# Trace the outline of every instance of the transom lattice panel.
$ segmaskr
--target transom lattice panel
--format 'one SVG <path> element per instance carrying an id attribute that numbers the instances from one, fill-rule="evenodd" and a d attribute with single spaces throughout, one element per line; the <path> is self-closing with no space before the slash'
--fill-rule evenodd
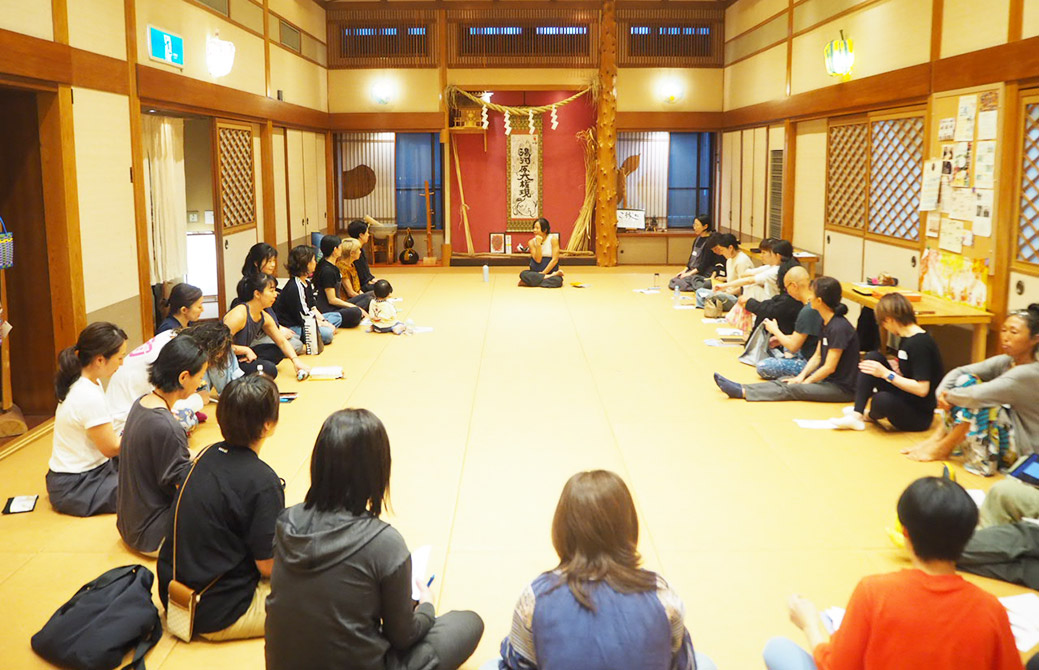
<path id="1" fill-rule="evenodd" d="M 828 138 L 827 224 L 860 229 L 865 227 L 867 211 L 868 167 L 869 150 L 868 139 L 868 128 L 866 122 L 829 127 Z"/>
<path id="2" fill-rule="evenodd" d="M 256 220 L 252 132 L 250 127 L 223 125 L 217 125 L 218 141 L 221 223 L 224 230 L 255 225 Z"/>
<path id="3" fill-rule="evenodd" d="M 922 116 L 879 120 L 871 122 L 870 191 L 869 231 L 874 233 L 909 240 L 918 240 L 920 233 L 920 184 L 923 178 L 922 171 L 924 136 L 924 121 Z"/>
<path id="4" fill-rule="evenodd" d="M 1023 159 L 1018 243 L 1018 259 L 1030 263 L 1039 263 L 1039 103 L 1025 105 L 1024 124 L 1024 143 L 1022 153 Z"/>

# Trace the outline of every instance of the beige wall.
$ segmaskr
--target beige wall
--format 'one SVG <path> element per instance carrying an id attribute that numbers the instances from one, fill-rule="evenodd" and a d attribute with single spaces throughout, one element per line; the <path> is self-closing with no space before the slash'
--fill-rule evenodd
<path id="1" fill-rule="evenodd" d="M 138 58 L 141 64 L 259 95 L 265 95 L 264 43 L 262 39 L 201 8 L 179 0 L 137 0 Z M 147 28 L 149 24 L 180 36 L 184 38 L 185 64 L 184 70 L 150 59 L 148 55 Z M 217 79 L 209 74 L 206 63 L 206 41 L 208 36 L 218 33 L 221 39 L 231 41 L 236 47 L 234 66 L 228 75 Z M 272 47 L 272 59 L 279 48 Z"/>
<path id="2" fill-rule="evenodd" d="M 128 97 L 78 88 L 74 90 L 75 101 L 73 111 L 81 241 L 83 261 L 83 282 L 87 314 L 138 295 L 137 247 L 133 193 L 130 177 L 131 157 Z"/>
<path id="3" fill-rule="evenodd" d="M 198 222 L 188 221 L 188 231 L 198 231 L 213 232 L 213 226 L 205 224 L 205 211 L 214 209 L 212 166 L 212 144 L 211 125 L 208 120 L 186 119 L 184 125 L 184 141 L 185 175 L 187 210 L 198 212 Z"/>
<path id="4" fill-rule="evenodd" d="M 306 31 L 323 42 L 326 42 L 325 10 L 312 0 L 269 0 L 269 10 L 274 13 Z M 272 38 L 276 39 L 277 33 L 277 23 L 271 23 Z"/>
<path id="5" fill-rule="evenodd" d="M 126 32 L 123 0 L 67 0 L 70 46 L 94 52 L 122 60 L 126 60 Z M 25 4 L 35 4 L 30 0 Z"/>
<path id="6" fill-rule="evenodd" d="M 727 8 L 725 14 L 725 38 L 729 40 L 761 23 L 770 17 L 787 8 L 788 4 L 787 0 L 740 0 Z"/>
<path id="7" fill-rule="evenodd" d="M 310 62 L 283 48 L 272 45 L 270 51 L 272 97 L 276 97 L 275 91 L 282 90 L 284 102 L 303 106 L 322 111 L 328 111 L 328 74 L 325 68 Z M 261 78 L 263 63 L 261 42 Z"/>
<path id="8" fill-rule="evenodd" d="M 1007 42 L 1009 15 L 1009 0 L 944 0 L 942 27 L 941 57 L 947 57 L 998 45 Z M 1027 4 L 1037 4 L 1033 1 Z"/>
<path id="9" fill-rule="evenodd" d="M 840 83 L 840 79 L 827 75 L 822 51 L 827 43 L 838 38 L 840 29 L 853 41 L 856 58 L 852 79 L 859 79 L 929 61 L 930 47 L 931 3 L 924 0 L 884 0 L 862 10 L 840 17 L 794 39 L 792 53 L 792 93 L 796 94 Z"/>
<path id="10" fill-rule="evenodd" d="M 1023 17 L 1023 37 L 1027 38 L 1039 35 L 1039 2 L 1032 0 L 1025 3 Z"/>
<path id="11" fill-rule="evenodd" d="M 617 80 L 617 111 L 662 111 L 667 112 L 722 111 L 723 99 L 723 71 L 719 69 L 661 68 L 630 68 L 619 70 Z M 662 91 L 675 85 L 684 92 L 681 98 L 674 103 L 664 102 Z"/>
<path id="12" fill-rule="evenodd" d="M 53 26 L 51 2 L 43 0 L 0 0 L 0 28 L 47 40 L 53 40 Z"/>
<path id="13" fill-rule="evenodd" d="M 360 69 L 356 70 L 328 70 L 328 96 L 329 112 L 336 113 L 431 112 L 440 111 L 438 69 Z M 396 94 L 387 105 L 378 105 L 371 96 L 372 85 L 383 80 L 396 89 Z"/>
<path id="14" fill-rule="evenodd" d="M 476 69 L 453 69 L 448 71 L 448 83 L 463 86 L 481 86 L 491 87 L 495 85 L 524 86 L 555 86 L 578 89 L 586 87 L 596 75 L 596 69 L 536 68 L 478 68 Z"/>
<path id="15" fill-rule="evenodd" d="M 724 106 L 726 110 L 743 107 L 784 97 L 786 88 L 786 48 L 785 43 L 748 59 L 725 68 L 724 73 Z"/>
<path id="16" fill-rule="evenodd" d="M 825 119 L 798 123 L 796 129 L 796 141 L 794 179 L 794 212 L 793 243 L 795 247 L 818 253 L 823 252 L 823 237 L 825 209 L 826 145 L 827 123 Z"/>

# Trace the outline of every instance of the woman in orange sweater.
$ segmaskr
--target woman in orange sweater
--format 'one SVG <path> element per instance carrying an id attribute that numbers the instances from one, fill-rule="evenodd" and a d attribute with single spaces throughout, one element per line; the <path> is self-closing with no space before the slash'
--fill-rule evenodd
<path id="1" fill-rule="evenodd" d="M 1022 665 L 1004 608 L 995 597 L 955 574 L 955 564 L 978 522 L 978 508 L 966 492 L 955 482 L 930 476 L 913 482 L 900 497 L 897 510 L 912 557 L 913 569 L 863 578 L 854 591 L 839 629 L 830 637 L 814 604 L 797 594 L 790 599 L 790 620 L 805 632 L 812 650 L 811 656 L 787 638 L 775 638 L 766 645 L 764 656 L 768 670 L 921 670 L 1021 670 Z"/>

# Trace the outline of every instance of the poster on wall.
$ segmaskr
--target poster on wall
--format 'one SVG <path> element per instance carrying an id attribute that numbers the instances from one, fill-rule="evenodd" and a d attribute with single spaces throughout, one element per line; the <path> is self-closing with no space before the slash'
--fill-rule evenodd
<path id="1" fill-rule="evenodd" d="M 953 154 L 952 179 L 952 185 L 955 187 L 971 187 L 970 170 L 971 162 L 972 142 L 957 142 L 954 146 Z"/>
<path id="2" fill-rule="evenodd" d="M 955 253 L 962 253 L 962 247 L 964 225 L 962 221 L 951 219 L 947 219 L 942 222 L 939 238 L 939 248 L 948 251 Z"/>
<path id="3" fill-rule="evenodd" d="M 924 251 L 920 279 L 920 290 L 974 307 L 984 309 L 987 303 L 987 288 L 988 274 L 985 260 L 968 258 L 961 255 L 929 248 Z"/>
<path id="4" fill-rule="evenodd" d="M 518 134 L 514 132 L 507 136 L 507 185 L 508 231 L 528 231 L 534 220 L 541 216 L 542 166 L 540 136 L 532 134 Z"/>
<path id="5" fill-rule="evenodd" d="M 920 200 L 920 211 L 931 211 L 936 210 L 938 206 L 941 178 L 942 162 L 939 160 L 929 160 L 925 162 Z"/>
<path id="6" fill-rule="evenodd" d="M 975 204 L 975 210 L 972 229 L 974 234 L 981 237 L 990 237 L 992 233 L 992 213 L 994 201 L 994 191 L 985 189 L 976 189 L 974 192 Z"/>
<path id="7" fill-rule="evenodd" d="M 979 141 L 976 145 L 975 160 L 974 183 L 975 187 L 990 189 L 994 187 L 994 182 L 996 159 L 996 141 Z"/>
<path id="8" fill-rule="evenodd" d="M 971 189 L 959 188 L 952 189 L 950 218 L 962 221 L 974 220 L 975 212 L 975 201 Z"/>
<path id="9" fill-rule="evenodd" d="M 926 235 L 930 238 L 938 238 L 941 224 L 941 212 L 933 211 L 928 213 L 926 220 Z"/>
<path id="10" fill-rule="evenodd" d="M 952 117 L 941 119 L 939 123 L 939 130 L 938 137 L 939 141 L 953 141 L 955 133 L 956 119 Z"/>
<path id="11" fill-rule="evenodd" d="M 968 142 L 974 140 L 974 134 L 977 106 L 977 95 L 966 95 L 959 98 L 955 132 L 955 140 L 959 142 Z"/>

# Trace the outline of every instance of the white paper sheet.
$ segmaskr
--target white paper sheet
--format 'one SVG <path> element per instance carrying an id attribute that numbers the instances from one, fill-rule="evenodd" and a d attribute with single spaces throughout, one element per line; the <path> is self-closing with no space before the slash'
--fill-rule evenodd
<path id="1" fill-rule="evenodd" d="M 9 513 L 14 514 L 27 512 L 33 509 L 40 495 L 24 495 L 22 496 L 15 496 L 11 498 L 11 502 L 9 508 Z"/>
<path id="2" fill-rule="evenodd" d="M 961 188 L 952 190 L 950 218 L 962 221 L 973 221 L 975 214 L 975 200 L 974 195 L 971 189 Z"/>
<path id="3" fill-rule="evenodd" d="M 948 251 L 955 253 L 962 253 L 962 242 L 964 226 L 962 221 L 951 219 L 947 219 L 942 222 L 939 238 L 939 248 Z"/>
<path id="4" fill-rule="evenodd" d="M 725 323 L 725 318 L 703 318 L 701 323 L 708 324 L 718 324 Z"/>
<path id="5" fill-rule="evenodd" d="M 980 141 L 976 143 L 975 152 L 975 159 L 974 182 L 975 187 L 982 188 L 994 188 L 994 182 L 996 159 L 996 141 Z"/>
<path id="6" fill-rule="evenodd" d="M 718 336 L 723 338 L 730 337 L 744 337 L 743 331 L 738 328 L 717 328 L 716 332 Z"/>
<path id="7" fill-rule="evenodd" d="M 714 347 L 740 347 L 744 346 L 743 344 L 734 342 L 726 342 L 720 339 L 715 339 L 705 339 L 704 342 L 707 346 Z"/>
<path id="8" fill-rule="evenodd" d="M 920 211 L 925 212 L 936 210 L 938 206 L 940 191 L 942 168 L 942 161 L 938 160 L 929 160 L 925 162 L 924 168 L 920 200 Z"/>
<path id="9" fill-rule="evenodd" d="M 1011 627 L 1018 650 L 1022 652 L 1028 651 L 1039 644 L 1039 595 L 1032 592 L 1018 595 L 1004 597 L 999 599 L 1007 611 Z"/>
<path id="10" fill-rule="evenodd" d="M 672 307 L 677 310 L 695 310 L 697 305 L 693 304 L 676 304 Z"/>
<path id="11" fill-rule="evenodd" d="M 992 233 L 992 214 L 994 203 L 994 191 L 986 189 L 979 189 L 974 191 L 975 207 L 972 230 L 974 235 L 982 237 L 990 237 Z"/>
<path id="12" fill-rule="evenodd" d="M 940 120 L 939 125 L 939 133 L 938 137 L 939 141 L 950 141 L 954 140 L 956 121 L 955 117 L 948 117 Z"/>
<path id="13" fill-rule="evenodd" d="M 932 212 L 928 212 L 926 219 L 926 235 L 930 238 L 937 238 L 939 235 L 941 223 L 941 213 L 937 211 Z"/>
<path id="14" fill-rule="evenodd" d="M 648 295 L 660 294 L 660 289 L 648 288 L 642 289 L 633 289 L 633 292 Z"/>
<path id="15" fill-rule="evenodd" d="M 832 430 L 836 429 L 832 421 L 828 419 L 820 420 L 796 419 L 792 419 L 800 428 L 818 430 Z"/>
<path id="16" fill-rule="evenodd" d="M 432 545 L 423 545 L 412 552 L 411 558 L 412 566 L 412 599 L 416 601 L 421 597 L 416 582 L 426 583 L 428 579 L 427 571 L 432 548 Z"/>
<path id="17" fill-rule="evenodd" d="M 977 138 L 979 141 L 984 140 L 995 140 L 997 136 L 997 129 L 998 111 L 994 110 L 979 112 L 977 119 Z"/>
<path id="18" fill-rule="evenodd" d="M 846 609 L 834 606 L 823 610 L 820 614 L 826 629 L 831 635 L 840 628 Z"/>
<path id="19" fill-rule="evenodd" d="M 966 95 L 959 98 L 955 132 L 955 139 L 960 142 L 968 142 L 974 139 L 975 122 L 977 107 L 977 95 Z"/>
<path id="20" fill-rule="evenodd" d="M 981 507 L 983 503 L 986 496 L 986 491 L 979 489 L 965 489 L 968 494 L 979 508 Z"/>

